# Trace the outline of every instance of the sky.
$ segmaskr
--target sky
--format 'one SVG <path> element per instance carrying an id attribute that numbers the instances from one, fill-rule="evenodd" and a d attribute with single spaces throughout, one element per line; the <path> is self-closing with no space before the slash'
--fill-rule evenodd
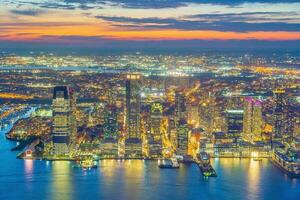
<path id="1" fill-rule="evenodd" d="M 101 0 L 0 0 L 0 47 L 37 45 L 46 46 L 57 45 L 103 47 L 145 47 L 150 46 L 189 47 L 225 47 L 283 48 L 300 48 L 300 0 L 231 0 L 113 0 L 109 1 Z"/>

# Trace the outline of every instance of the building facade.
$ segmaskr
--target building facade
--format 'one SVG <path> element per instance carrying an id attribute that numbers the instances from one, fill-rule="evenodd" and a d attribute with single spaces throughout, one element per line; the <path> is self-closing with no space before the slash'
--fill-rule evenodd
<path id="1" fill-rule="evenodd" d="M 69 154 L 72 149 L 74 145 L 76 139 L 76 135 L 77 129 L 75 115 L 74 115 L 76 104 L 76 100 L 75 96 L 74 91 L 67 86 L 55 86 L 53 94 L 53 101 L 52 105 L 53 113 L 53 128 L 52 135 L 53 151 L 54 155 L 64 155 Z"/>

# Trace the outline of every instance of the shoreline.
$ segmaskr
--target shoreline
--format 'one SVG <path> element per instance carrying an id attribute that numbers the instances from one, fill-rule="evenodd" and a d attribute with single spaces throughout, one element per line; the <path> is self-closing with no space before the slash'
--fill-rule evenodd
<path id="1" fill-rule="evenodd" d="M 67 158 L 55 158 L 37 157 L 25 157 L 21 155 L 19 155 L 18 154 L 17 159 L 28 160 L 35 160 L 54 161 L 80 161 L 85 159 Z M 166 158 L 129 158 L 120 157 L 116 158 L 100 158 L 94 159 L 95 161 L 106 160 L 146 160 L 155 161 L 164 159 Z M 218 157 L 210 157 L 213 159 L 220 159 L 224 158 L 237 159 L 254 159 L 254 157 L 238 157 L 220 156 Z M 187 160 L 185 161 L 181 161 L 179 162 L 188 163 L 195 163 L 195 161 L 191 160 Z M 271 158 L 271 156 L 264 156 L 260 157 L 256 157 L 256 158 L 267 159 Z"/>

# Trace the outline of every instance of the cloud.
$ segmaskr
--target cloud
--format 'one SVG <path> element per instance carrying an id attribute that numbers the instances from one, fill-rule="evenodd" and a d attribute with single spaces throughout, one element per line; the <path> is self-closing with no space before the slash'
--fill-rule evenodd
<path id="1" fill-rule="evenodd" d="M 72 26 L 82 25 L 86 25 L 86 23 L 80 22 L 4 22 L 0 22 L 0 28 L 3 29 L 8 27 L 12 28 L 23 27 L 46 27 L 53 26 L 57 27 Z"/>
<path id="2" fill-rule="evenodd" d="M 56 0 L 48 1 L 50 0 L 31 1 L 17 0 L 13 1 L 9 0 L 4 0 L 5 2 L 9 2 L 20 5 L 34 5 L 38 6 L 42 8 L 57 9 L 64 9 L 68 10 L 79 9 L 85 10 L 92 9 L 98 9 L 105 5 L 117 6 L 119 7 L 135 9 L 155 9 L 172 8 L 176 8 L 185 6 L 189 4 L 205 4 L 224 5 L 234 7 L 238 6 L 245 3 L 270 3 L 268 4 L 277 3 L 291 3 L 300 2 L 300 0 L 283 0 L 285 1 L 279 0 Z"/>
<path id="3" fill-rule="evenodd" d="M 21 15 L 32 16 L 36 16 L 46 13 L 47 11 L 39 9 L 32 9 L 22 10 L 12 9 L 14 10 L 10 10 L 10 13 L 17 15 Z"/>
<path id="4" fill-rule="evenodd" d="M 220 5 L 237 6 L 244 3 L 283 3 L 283 1 L 281 0 L 109 0 L 111 1 L 103 0 L 64 0 L 65 2 L 70 3 L 78 3 L 83 4 L 88 3 L 99 4 L 103 4 L 107 3 L 120 5 L 120 6 L 124 8 L 143 9 L 154 9 L 171 8 L 175 8 L 183 6 L 185 6 L 192 3 L 195 4 L 215 4 Z M 285 0 L 284 3 L 289 3 L 300 2 L 300 0 Z"/>
<path id="5" fill-rule="evenodd" d="M 260 20 L 267 20 L 267 19 L 260 16 L 254 16 L 254 15 L 263 13 L 242 13 L 243 14 L 206 14 L 186 17 L 188 19 L 162 18 L 140 18 L 122 17 L 118 17 L 96 16 L 96 18 L 104 20 L 110 23 L 114 26 L 120 27 L 124 27 L 136 30 L 147 29 L 169 29 L 192 30 L 205 30 L 228 31 L 240 32 L 257 31 L 300 31 L 300 24 L 300 20 L 296 18 L 289 18 L 291 20 L 298 20 L 299 23 L 287 23 L 288 18 L 284 18 L 280 19 L 276 18 L 275 21 L 267 22 L 251 22 L 251 20 L 255 21 Z M 273 13 L 264 13 L 265 14 L 275 14 Z M 281 15 L 280 13 L 276 13 L 277 15 Z"/>
<path id="6" fill-rule="evenodd" d="M 100 9 L 102 8 L 101 4 L 102 5 L 106 4 L 105 1 L 92 1 L 86 0 L 88 1 L 72 0 L 66 0 L 64 1 L 60 0 L 48 1 L 50 0 L 30 1 L 23 1 L 18 0 L 14 1 L 8 1 L 5 3 L 9 3 L 14 4 L 18 6 L 35 6 L 40 8 L 53 9 L 72 10 L 79 9 L 83 10 L 94 9 Z"/>

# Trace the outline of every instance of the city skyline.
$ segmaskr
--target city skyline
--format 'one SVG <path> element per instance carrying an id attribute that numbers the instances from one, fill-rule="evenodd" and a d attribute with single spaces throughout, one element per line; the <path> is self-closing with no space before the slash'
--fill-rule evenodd
<path id="1" fill-rule="evenodd" d="M 300 197 L 300 0 L 86 0 L 0 0 L 0 159 L 0 200 L 33 200 L 37 199 L 58 200 L 106 199 L 115 200 L 180 200 L 209 199 L 230 200 L 294 200 Z"/>

